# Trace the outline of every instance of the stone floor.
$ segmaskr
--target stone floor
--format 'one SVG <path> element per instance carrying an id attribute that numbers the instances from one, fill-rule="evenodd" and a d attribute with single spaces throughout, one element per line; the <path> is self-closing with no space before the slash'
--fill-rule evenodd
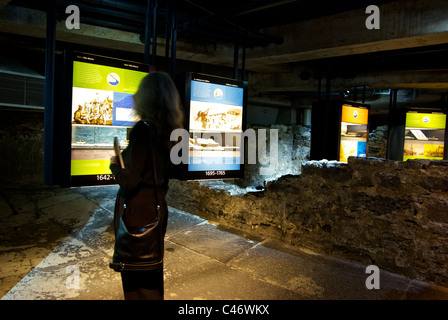
<path id="1" fill-rule="evenodd" d="M 380 272 L 380 289 L 366 289 L 366 266 L 330 257 L 287 245 L 276 240 L 266 239 L 225 228 L 194 215 L 170 207 L 169 224 L 166 239 L 165 282 L 165 300 L 314 300 L 373 300 L 448 299 L 448 289 L 433 284 L 411 279 L 384 271 Z M 117 186 L 68 189 L 44 188 L 38 190 L 0 189 L 0 297 L 4 300 L 123 300 L 120 275 L 107 267 L 113 252 L 112 213 Z"/>

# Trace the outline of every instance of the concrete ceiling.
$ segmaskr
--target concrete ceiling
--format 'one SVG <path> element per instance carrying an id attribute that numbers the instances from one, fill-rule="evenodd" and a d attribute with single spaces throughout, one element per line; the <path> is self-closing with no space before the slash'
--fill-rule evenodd
<path id="1" fill-rule="evenodd" d="M 432 98 L 419 100 L 437 104 L 442 93 L 448 92 L 448 62 L 446 58 L 448 51 L 448 1 L 441 0 L 374 1 L 380 10 L 380 29 L 369 30 L 366 26 L 366 8 L 372 1 L 331 0 L 313 1 L 273 1 L 261 0 L 241 1 L 229 0 L 225 1 L 185 0 L 176 2 L 178 33 L 176 58 L 180 61 L 210 65 L 221 68 L 232 68 L 234 63 L 234 43 L 246 44 L 246 58 L 245 63 L 251 96 L 254 101 L 263 98 L 274 106 L 310 106 L 306 99 L 314 99 L 319 88 L 325 90 L 326 80 L 331 79 L 331 91 L 343 91 L 358 87 L 367 88 L 369 94 L 395 88 L 409 90 Z M 86 46 L 96 49 L 122 51 L 140 54 L 144 52 L 143 38 L 147 0 L 121 1 L 96 0 L 92 1 L 56 1 L 58 8 L 57 42 Z M 0 0 L 0 39 L 6 43 L 18 36 L 28 39 L 44 39 L 46 22 L 45 1 L 33 0 Z M 158 57 L 165 55 L 165 19 L 167 12 L 166 1 L 159 0 L 157 49 Z M 68 30 L 65 25 L 65 9 L 71 3 L 80 7 L 81 29 Z M 385 97 L 378 95 L 367 99 L 381 101 L 381 105 L 385 106 Z"/>

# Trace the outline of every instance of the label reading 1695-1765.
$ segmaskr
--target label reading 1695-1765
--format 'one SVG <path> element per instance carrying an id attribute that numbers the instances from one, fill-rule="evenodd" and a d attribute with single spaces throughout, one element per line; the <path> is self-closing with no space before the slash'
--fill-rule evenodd
<path id="1" fill-rule="evenodd" d="M 210 171 L 205 171 L 206 176 L 224 176 L 226 175 L 226 171 L 214 170 Z"/>

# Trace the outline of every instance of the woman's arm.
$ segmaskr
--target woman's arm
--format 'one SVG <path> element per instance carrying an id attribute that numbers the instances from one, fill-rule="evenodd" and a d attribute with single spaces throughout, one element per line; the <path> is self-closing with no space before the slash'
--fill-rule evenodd
<path id="1" fill-rule="evenodd" d="M 123 170 L 115 157 L 111 158 L 110 168 L 116 179 L 119 185 L 129 192 L 133 191 L 138 187 L 142 180 L 149 151 L 148 140 L 147 134 L 144 129 L 137 125 L 131 132 L 130 141 L 128 147 L 122 152 L 123 160 L 125 164 L 125 168 Z"/>

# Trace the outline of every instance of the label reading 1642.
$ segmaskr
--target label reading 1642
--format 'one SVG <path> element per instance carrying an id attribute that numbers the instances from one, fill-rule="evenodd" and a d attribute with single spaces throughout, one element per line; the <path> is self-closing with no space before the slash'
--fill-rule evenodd
<path id="1" fill-rule="evenodd" d="M 97 181 L 103 181 L 107 180 L 105 181 L 111 180 L 113 179 L 113 175 L 111 174 L 103 174 L 101 175 L 97 175 Z"/>

